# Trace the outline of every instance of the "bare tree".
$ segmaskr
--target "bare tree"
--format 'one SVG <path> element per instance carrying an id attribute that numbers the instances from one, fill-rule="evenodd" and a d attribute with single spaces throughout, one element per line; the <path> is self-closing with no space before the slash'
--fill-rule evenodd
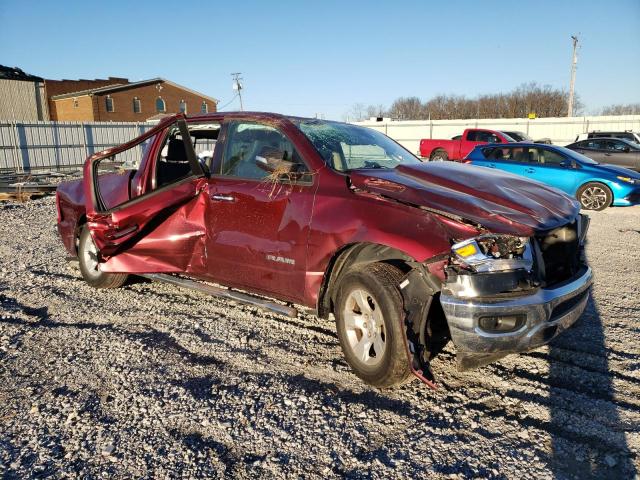
<path id="1" fill-rule="evenodd" d="M 561 117 L 567 115 L 568 94 L 565 90 L 530 82 L 521 85 L 510 92 L 480 95 L 472 100 L 463 96 L 439 94 L 423 103 L 418 97 L 400 97 L 393 102 L 387 113 L 391 117 L 404 120 L 495 118 L 523 118 L 534 112 L 538 117 Z M 384 108 L 380 105 L 371 105 L 367 107 L 360 103 L 354 105 L 345 116 L 354 121 L 375 116 L 383 116 Z M 583 105 L 576 94 L 574 101 L 574 113 L 578 115 L 583 111 Z M 637 111 L 638 105 L 632 106 L 614 106 L 610 108 L 619 107 L 617 111 Z"/>
<path id="2" fill-rule="evenodd" d="M 366 106 L 362 103 L 356 103 L 351 106 L 350 110 L 346 112 L 343 116 L 343 120 L 348 121 L 346 122 L 353 121 L 361 121 L 367 118 Z"/>
<path id="3" fill-rule="evenodd" d="M 401 97 L 393 102 L 389 110 L 392 117 L 405 120 L 418 120 L 424 118 L 424 107 L 421 101 L 418 97 Z"/>
<path id="4" fill-rule="evenodd" d="M 633 103 L 631 104 L 617 104 L 602 108 L 601 115 L 636 115 L 640 114 L 640 103 Z"/>

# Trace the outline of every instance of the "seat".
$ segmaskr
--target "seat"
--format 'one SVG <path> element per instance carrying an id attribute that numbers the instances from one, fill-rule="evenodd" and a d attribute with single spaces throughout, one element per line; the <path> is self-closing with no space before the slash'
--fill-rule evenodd
<path id="1" fill-rule="evenodd" d="M 183 140 L 174 137 L 169 139 L 167 146 L 167 150 L 166 157 L 161 157 L 157 165 L 156 172 L 156 188 L 172 183 L 181 178 L 185 177 L 191 173 L 191 168 L 188 161 Z"/>

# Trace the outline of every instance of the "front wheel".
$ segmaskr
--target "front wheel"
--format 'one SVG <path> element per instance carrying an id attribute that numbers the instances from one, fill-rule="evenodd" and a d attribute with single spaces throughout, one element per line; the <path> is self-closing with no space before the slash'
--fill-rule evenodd
<path id="1" fill-rule="evenodd" d="M 83 278 L 90 286 L 97 288 L 117 288 L 121 286 L 126 282 L 128 275 L 121 273 L 107 273 L 100 271 L 98 258 L 99 254 L 98 250 L 90 234 L 89 228 L 85 225 L 82 229 L 79 240 L 78 249 L 78 257 L 80 270 Z"/>
<path id="2" fill-rule="evenodd" d="M 390 264 L 374 263 L 348 271 L 340 281 L 335 310 L 338 337 L 346 360 L 356 375 L 370 385 L 382 388 L 404 383 L 411 375 L 404 341 L 403 322 L 404 314 L 401 295 L 397 287 L 403 274 Z"/>
<path id="3" fill-rule="evenodd" d="M 593 210 L 600 211 L 610 206 L 613 200 L 613 196 L 611 190 L 604 184 L 596 182 L 589 182 L 581 187 L 578 191 L 576 196 L 582 207 L 587 210 Z"/>

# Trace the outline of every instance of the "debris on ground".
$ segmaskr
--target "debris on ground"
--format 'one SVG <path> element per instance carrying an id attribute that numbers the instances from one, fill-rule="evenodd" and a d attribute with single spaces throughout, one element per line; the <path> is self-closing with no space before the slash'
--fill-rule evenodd
<path id="1" fill-rule="evenodd" d="M 0 200 L 9 200 L 24 201 L 49 195 L 54 194 L 59 183 L 63 181 L 67 181 L 79 175 L 78 171 L 64 173 L 60 172 L 45 171 L 36 173 L 24 173 L 0 172 Z"/>

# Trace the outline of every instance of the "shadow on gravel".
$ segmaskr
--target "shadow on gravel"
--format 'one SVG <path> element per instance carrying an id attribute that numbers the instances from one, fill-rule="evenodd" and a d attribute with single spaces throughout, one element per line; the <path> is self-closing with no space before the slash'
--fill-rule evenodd
<path id="1" fill-rule="evenodd" d="M 0 305 L 9 312 L 22 313 L 34 318 L 33 322 L 14 317 L 0 319 L 0 323 L 20 325 L 32 328 L 72 328 L 80 330 L 86 330 L 105 331 L 125 337 L 132 341 L 137 341 L 149 348 L 159 348 L 177 354 L 190 364 L 224 366 L 223 362 L 211 355 L 204 355 L 193 352 L 182 345 L 168 333 L 147 327 L 147 331 L 131 331 L 116 326 L 112 323 L 97 323 L 88 321 L 80 322 L 59 322 L 51 319 L 46 306 L 34 308 L 23 304 L 13 298 L 0 293 Z"/>
<path id="2" fill-rule="evenodd" d="M 636 470 L 625 438 L 624 427 L 617 412 L 619 407 L 637 409 L 638 407 L 616 399 L 613 381 L 615 374 L 610 370 L 603 322 L 597 305 L 591 297 L 583 315 L 574 328 L 549 344 L 549 400 L 551 418 L 549 430 L 552 436 L 552 452 L 551 467 L 557 478 L 634 478 Z M 584 415 L 589 417 L 595 409 L 599 413 L 596 422 L 602 426 L 598 432 L 584 433 L 584 425 L 571 425 L 580 409 L 579 401 L 588 402 L 588 408 Z M 589 356 L 592 361 L 588 367 L 567 360 L 567 351 Z M 588 418 L 588 423 L 595 419 Z"/>

